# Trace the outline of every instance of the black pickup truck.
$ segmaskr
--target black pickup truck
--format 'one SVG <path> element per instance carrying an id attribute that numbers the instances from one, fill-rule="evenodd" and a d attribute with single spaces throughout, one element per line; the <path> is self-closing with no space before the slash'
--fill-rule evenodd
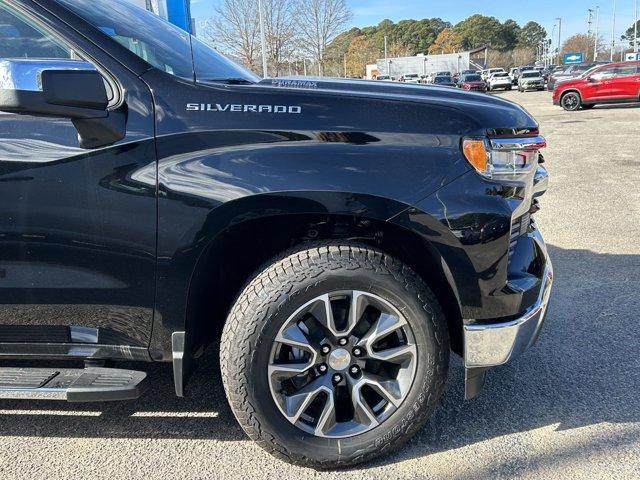
<path id="1" fill-rule="evenodd" d="M 487 369 L 511 360 L 536 341 L 545 316 L 553 275 L 545 244 L 532 217 L 548 184 L 540 149 L 546 145 L 533 118 L 519 106 L 495 97 L 443 87 L 313 78 L 259 79 L 181 30 L 123 0 L 0 0 L 0 371 L 0 399 L 84 401 L 131 400 L 142 394 L 145 372 L 117 367 L 119 361 L 172 362 L 176 395 L 188 395 L 187 378 L 208 345 L 219 346 L 222 379 L 232 410 L 248 435 L 273 454 L 299 464 L 322 468 L 352 465 L 391 450 L 415 433 L 435 409 L 446 379 L 451 351 L 463 357 L 467 398 L 480 392 Z M 60 368 L 60 360 L 71 360 L 73 368 Z M 25 358 L 40 365 L 23 367 Z"/>

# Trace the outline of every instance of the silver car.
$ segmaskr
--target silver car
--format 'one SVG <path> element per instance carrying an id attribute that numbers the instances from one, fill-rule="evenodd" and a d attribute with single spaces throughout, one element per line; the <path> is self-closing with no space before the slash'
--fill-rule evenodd
<path id="1" fill-rule="evenodd" d="M 543 77 L 540 71 L 536 70 L 529 70 L 521 72 L 521 73 L 518 79 L 518 91 L 523 92 L 530 90 L 544 90 L 545 86 L 545 82 Z"/>

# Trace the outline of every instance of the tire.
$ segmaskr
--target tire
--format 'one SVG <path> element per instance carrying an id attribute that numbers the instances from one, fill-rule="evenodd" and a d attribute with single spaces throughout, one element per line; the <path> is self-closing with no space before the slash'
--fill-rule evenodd
<path id="1" fill-rule="evenodd" d="M 581 105 L 581 100 L 580 95 L 576 92 L 567 92 L 561 97 L 560 102 L 562 108 L 566 111 L 576 111 L 580 109 Z"/>
<path id="2" fill-rule="evenodd" d="M 448 370 L 449 344 L 445 318 L 434 295 L 421 278 L 401 262 L 371 247 L 344 243 L 324 243 L 289 252 L 260 272 L 247 285 L 237 299 L 228 317 L 222 334 L 220 359 L 223 384 L 233 412 L 245 432 L 263 448 L 280 459 L 303 466 L 321 469 L 352 466 L 390 452 L 412 437 L 433 412 L 442 393 Z M 276 343 L 288 326 L 298 327 L 297 312 L 327 293 L 347 290 L 370 295 L 385 302 L 406 319 L 406 326 L 415 341 L 412 359 L 414 377 L 407 385 L 406 394 L 390 415 L 367 431 L 351 436 L 336 438 L 316 435 L 300 427 L 300 418 L 305 419 L 305 409 L 294 423 L 276 402 L 276 395 L 285 395 L 284 388 L 275 392 L 271 385 L 276 377 L 267 373 L 268 365 L 274 365 L 273 355 L 284 348 Z M 304 374 L 316 379 L 321 378 L 318 367 Z M 351 401 L 352 392 L 339 401 Z M 329 417 L 322 412 L 318 420 Z M 341 425 L 334 416 L 335 427 Z M 344 370 L 345 378 L 351 370 Z"/>

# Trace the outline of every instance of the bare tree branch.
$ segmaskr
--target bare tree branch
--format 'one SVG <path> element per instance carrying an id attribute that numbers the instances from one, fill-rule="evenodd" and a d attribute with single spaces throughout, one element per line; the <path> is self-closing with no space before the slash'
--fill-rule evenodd
<path id="1" fill-rule="evenodd" d="M 352 17 L 351 11 L 347 6 L 345 0 L 298 0 L 295 16 L 299 32 L 299 43 L 302 50 L 311 55 L 319 67 L 319 72 L 321 76 L 325 62 L 324 56 L 326 48 L 337 35 L 342 32 Z"/>

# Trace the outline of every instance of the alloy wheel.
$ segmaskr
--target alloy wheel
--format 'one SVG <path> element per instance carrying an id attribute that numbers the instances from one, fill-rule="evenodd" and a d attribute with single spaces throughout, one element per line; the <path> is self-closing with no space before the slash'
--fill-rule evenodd
<path id="1" fill-rule="evenodd" d="M 403 315 L 390 303 L 377 295 L 360 291 L 337 291 L 322 295 L 306 303 L 292 314 L 280 329 L 273 343 L 268 370 L 268 378 L 271 394 L 279 409 L 289 422 L 306 432 L 320 437 L 335 438 L 351 437 L 373 429 L 394 413 L 401 405 L 411 388 L 416 372 L 417 349 L 411 328 Z"/>
<path id="2" fill-rule="evenodd" d="M 579 106 L 579 98 L 576 94 L 570 93 L 565 95 L 562 99 L 562 105 L 566 111 L 567 110 L 572 111 L 577 109 Z"/>

